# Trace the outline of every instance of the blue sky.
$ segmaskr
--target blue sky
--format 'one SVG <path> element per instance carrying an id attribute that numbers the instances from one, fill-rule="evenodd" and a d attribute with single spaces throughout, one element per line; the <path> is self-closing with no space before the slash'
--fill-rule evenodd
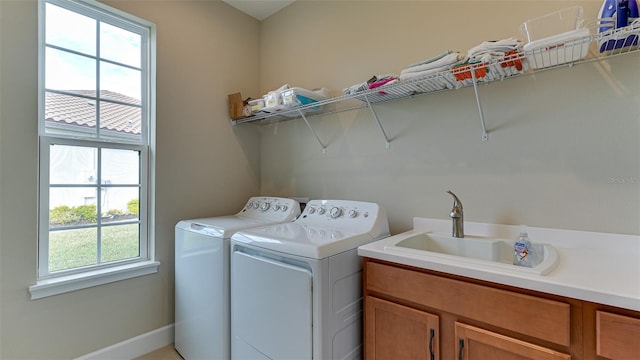
<path id="1" fill-rule="evenodd" d="M 61 90 L 96 90 L 96 61 L 93 57 L 97 56 L 96 36 L 97 28 L 95 20 L 48 3 L 46 7 L 47 20 L 46 43 L 75 51 L 89 56 L 80 55 L 49 48 L 46 51 L 45 56 L 47 69 L 45 83 L 47 88 Z M 138 34 L 101 22 L 100 27 L 100 57 L 115 62 L 139 68 L 141 63 L 141 38 Z M 100 81 L 101 90 L 111 90 L 141 100 L 141 86 L 140 71 L 108 62 L 100 62 Z"/>

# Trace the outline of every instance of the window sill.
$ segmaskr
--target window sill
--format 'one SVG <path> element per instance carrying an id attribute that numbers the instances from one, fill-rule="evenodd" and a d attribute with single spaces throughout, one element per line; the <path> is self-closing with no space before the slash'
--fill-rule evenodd
<path id="1" fill-rule="evenodd" d="M 157 272 L 160 262 L 156 261 L 144 261 L 110 268 L 91 271 L 84 273 L 42 280 L 29 287 L 29 291 L 33 300 L 100 285 L 114 282 L 150 274 Z"/>

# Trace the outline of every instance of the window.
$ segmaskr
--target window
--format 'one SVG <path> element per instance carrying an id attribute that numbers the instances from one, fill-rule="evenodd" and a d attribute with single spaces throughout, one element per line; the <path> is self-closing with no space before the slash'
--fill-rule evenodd
<path id="1" fill-rule="evenodd" d="M 38 284 L 30 288 L 32 299 L 157 271 L 157 262 L 153 261 L 152 211 L 153 207 L 153 163 L 152 159 L 154 119 L 154 49 L 155 29 L 153 24 L 98 3 L 81 0 L 40 0 L 39 95 L 39 195 Z"/>

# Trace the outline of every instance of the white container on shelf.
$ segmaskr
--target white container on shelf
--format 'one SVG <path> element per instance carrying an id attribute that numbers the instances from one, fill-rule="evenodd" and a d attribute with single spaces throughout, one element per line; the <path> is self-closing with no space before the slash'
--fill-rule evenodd
<path id="1" fill-rule="evenodd" d="M 530 67 L 535 69 L 553 66 L 579 60 L 586 57 L 592 40 L 589 29 L 583 28 L 570 31 L 530 42 L 524 45 L 525 57 Z"/>
<path id="2" fill-rule="evenodd" d="M 262 111 L 265 106 L 265 102 L 264 98 L 259 98 L 261 99 L 255 99 L 248 101 L 248 105 L 250 106 L 251 110 L 252 113 L 256 113 Z"/>
<path id="3" fill-rule="evenodd" d="M 324 100 L 329 98 L 329 91 L 324 88 L 311 91 L 303 88 L 297 87 L 292 87 L 281 92 L 282 104 L 290 107 L 294 106 L 298 106 L 310 104 L 319 101 Z"/>
<path id="4" fill-rule="evenodd" d="M 268 110 L 269 108 L 273 108 L 277 106 L 282 104 L 282 99 L 279 91 L 270 91 L 264 96 L 265 110 Z"/>

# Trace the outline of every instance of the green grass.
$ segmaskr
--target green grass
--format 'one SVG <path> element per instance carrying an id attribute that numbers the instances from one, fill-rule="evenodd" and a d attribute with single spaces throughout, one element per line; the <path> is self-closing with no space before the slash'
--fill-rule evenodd
<path id="1" fill-rule="evenodd" d="M 54 231 L 49 232 L 49 272 L 97 264 L 97 229 L 93 228 L 68 230 Z M 122 260 L 139 256 L 138 232 L 139 224 L 128 224 L 103 227 L 102 232 L 101 256 L 100 263 Z"/>

